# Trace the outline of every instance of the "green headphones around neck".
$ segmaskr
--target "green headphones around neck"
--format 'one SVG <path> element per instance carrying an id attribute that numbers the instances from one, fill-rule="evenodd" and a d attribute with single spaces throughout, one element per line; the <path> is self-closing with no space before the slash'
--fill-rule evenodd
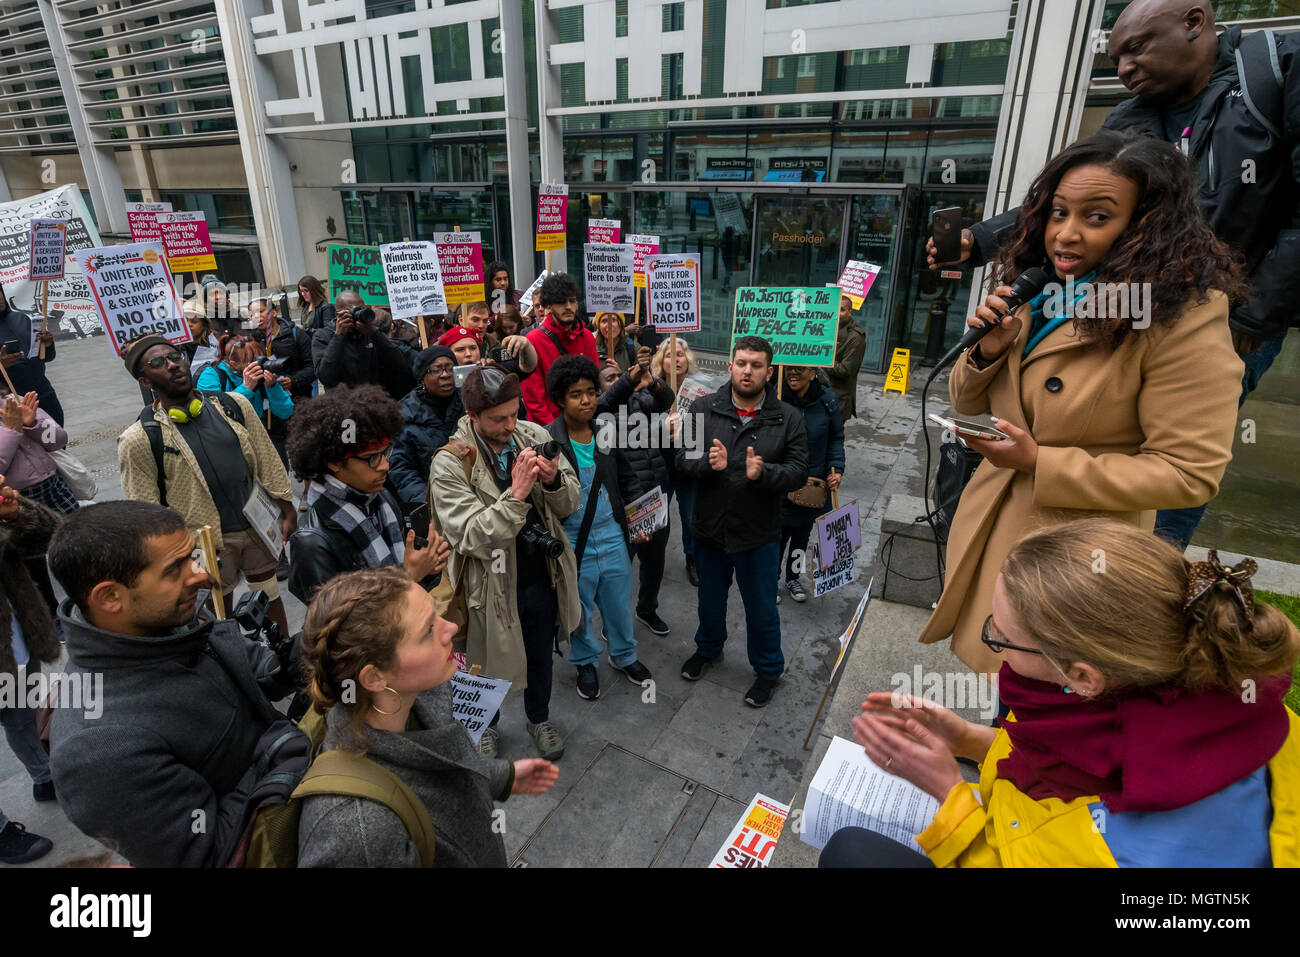
<path id="1" fill-rule="evenodd" d="M 203 412 L 203 403 L 200 398 L 196 397 L 189 402 L 188 411 L 180 408 L 169 408 L 167 413 L 170 419 L 180 424 L 184 424 L 189 422 Z"/>

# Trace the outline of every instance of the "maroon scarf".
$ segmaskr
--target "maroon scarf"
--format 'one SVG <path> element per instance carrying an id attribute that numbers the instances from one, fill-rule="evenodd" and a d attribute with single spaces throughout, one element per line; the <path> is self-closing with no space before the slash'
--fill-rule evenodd
<path id="1" fill-rule="evenodd" d="M 999 673 L 999 694 L 1016 719 L 1001 722 L 1012 742 L 1011 754 L 998 762 L 997 773 L 1036 801 L 1053 796 L 1066 802 L 1080 796 L 1097 795 L 1111 811 L 1159 811 L 1185 806 L 1215 793 L 1256 771 L 1277 753 L 1289 733 L 1289 717 L 1281 701 L 1291 683 L 1290 675 L 1262 676 L 1256 679 L 1255 702 L 1243 702 L 1241 694 L 1218 688 L 1195 692 L 1173 687 L 1126 689 L 1091 699 L 1063 692 L 1061 685 L 1022 677 L 1004 663 Z"/>

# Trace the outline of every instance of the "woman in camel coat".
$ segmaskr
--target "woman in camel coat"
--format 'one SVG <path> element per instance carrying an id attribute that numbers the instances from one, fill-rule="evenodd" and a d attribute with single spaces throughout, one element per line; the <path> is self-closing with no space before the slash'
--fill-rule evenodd
<path id="1" fill-rule="evenodd" d="M 1002 659 L 980 641 L 998 571 L 1015 541 L 1031 532 L 1091 515 L 1104 515 L 1151 530 L 1157 509 L 1198 505 L 1213 498 L 1231 456 L 1243 365 L 1233 349 L 1228 322 L 1229 302 L 1244 292 L 1239 267 L 1199 214 L 1191 171 L 1181 154 L 1159 141 L 1106 132 L 1064 150 L 1043 169 L 1027 195 L 1013 238 L 995 265 L 995 275 L 1008 279 L 1047 259 L 1061 284 L 1068 274 L 1076 281 L 1076 303 L 1057 284 L 999 321 L 1010 288 L 999 285 L 969 325 L 1000 324 L 957 361 L 948 384 L 953 407 L 963 417 L 990 412 L 1009 439 L 966 441 L 986 457 L 962 494 L 948 542 L 944 591 L 919 640 L 925 644 L 952 636 L 954 653 L 975 671 L 995 673 Z M 1123 284 L 1126 291 L 1143 290 L 1119 319 L 1094 317 L 1103 283 Z M 1104 573 L 1104 552 L 1093 556 L 1098 573 Z"/>

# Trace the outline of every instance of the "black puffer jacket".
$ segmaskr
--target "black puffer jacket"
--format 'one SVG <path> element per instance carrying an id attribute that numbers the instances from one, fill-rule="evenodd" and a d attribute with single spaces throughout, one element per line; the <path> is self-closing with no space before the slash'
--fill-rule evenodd
<path id="1" fill-rule="evenodd" d="M 294 400 L 310 398 L 312 394 L 315 374 L 312 350 L 311 333 L 299 329 L 286 319 L 281 318 L 278 324 L 277 332 L 271 344 L 272 356 L 287 360 L 279 374 L 291 378 L 290 394 Z M 261 353 L 265 352 L 266 332 L 258 328 L 252 334 L 253 339 L 259 344 Z"/>
<path id="2" fill-rule="evenodd" d="M 674 398 L 671 389 L 658 378 L 652 386 L 624 397 L 625 388 L 632 388 L 630 378 L 625 374 L 609 388 L 601 398 L 610 397 L 609 407 L 602 409 L 602 419 L 609 415 L 617 429 L 621 417 L 624 426 L 614 434 L 629 438 L 635 435 L 645 439 L 634 444 L 624 441 L 612 448 L 618 470 L 620 489 L 624 502 L 631 502 L 657 486 L 667 495 L 671 483 L 668 461 L 661 446 L 666 440 L 661 428 L 655 428 L 659 421 L 652 417 L 657 413 L 665 413 L 673 407 Z M 638 426 L 638 417 L 644 423 L 643 432 Z"/>
<path id="3" fill-rule="evenodd" d="M 1247 302 L 1231 311 L 1230 326 L 1260 340 L 1281 338 L 1300 317 L 1300 186 L 1296 181 L 1300 154 L 1300 33 L 1279 34 L 1276 45 L 1277 62 L 1283 77 L 1283 137 L 1274 136 L 1252 114 L 1241 92 L 1235 53 L 1243 40 L 1240 27 L 1232 27 L 1220 36 L 1218 60 L 1191 124 L 1189 151 L 1200 187 L 1198 201 L 1214 233 L 1244 255 L 1251 288 Z M 1160 106 L 1139 96 L 1115 106 L 1102 127 L 1166 139 Z M 1014 209 L 970 227 L 976 243 L 969 263 L 979 266 L 995 256 L 1000 245 L 1011 238 L 1018 210 Z M 1248 160 L 1254 176 L 1244 176 Z"/>
<path id="4" fill-rule="evenodd" d="M 389 484 L 407 512 L 425 502 L 431 457 L 455 433 L 459 421 L 465 412 L 458 389 L 448 400 L 437 400 L 421 385 L 416 386 L 402 401 L 400 406 L 406 425 L 395 441 L 390 463 Z"/>
<path id="5" fill-rule="evenodd" d="M 780 541 L 781 504 L 787 493 L 804 486 L 808 475 L 808 444 L 803 415 L 794 407 L 777 399 L 773 388 L 769 385 L 761 410 L 743 423 L 734 406 L 730 381 L 713 394 L 700 397 L 691 404 L 690 414 L 702 417 L 701 456 L 692 459 L 685 448 L 674 453 L 678 468 L 696 478 L 694 534 L 731 554 Z M 707 453 L 716 438 L 728 451 L 727 467 L 722 471 L 713 470 Z M 751 482 L 746 473 L 747 450 L 750 446 L 763 460 L 763 473 Z"/>

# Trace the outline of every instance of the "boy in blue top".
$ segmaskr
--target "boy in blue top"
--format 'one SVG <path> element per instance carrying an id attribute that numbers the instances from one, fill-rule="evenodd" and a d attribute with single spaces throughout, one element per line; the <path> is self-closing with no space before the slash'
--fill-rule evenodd
<path id="1" fill-rule="evenodd" d="M 599 608 L 612 666 L 638 685 L 650 679 L 650 672 L 637 659 L 631 609 L 632 573 L 625 513 L 614 458 L 597 447 L 592 421 L 608 404 L 605 397 L 597 398 L 598 370 L 588 356 L 566 355 L 559 357 L 547 372 L 546 385 L 548 396 L 562 412 L 547 428 L 579 475 L 581 486 L 578 509 L 562 521 L 574 550 L 579 572 L 579 595 L 583 610 L 583 623 L 570 637 L 569 663 L 577 667 L 577 693 L 585 699 L 598 699 L 600 691 L 596 664 L 602 648 L 593 628 L 594 612 Z M 605 395 L 613 398 L 631 391 L 611 388 Z"/>

